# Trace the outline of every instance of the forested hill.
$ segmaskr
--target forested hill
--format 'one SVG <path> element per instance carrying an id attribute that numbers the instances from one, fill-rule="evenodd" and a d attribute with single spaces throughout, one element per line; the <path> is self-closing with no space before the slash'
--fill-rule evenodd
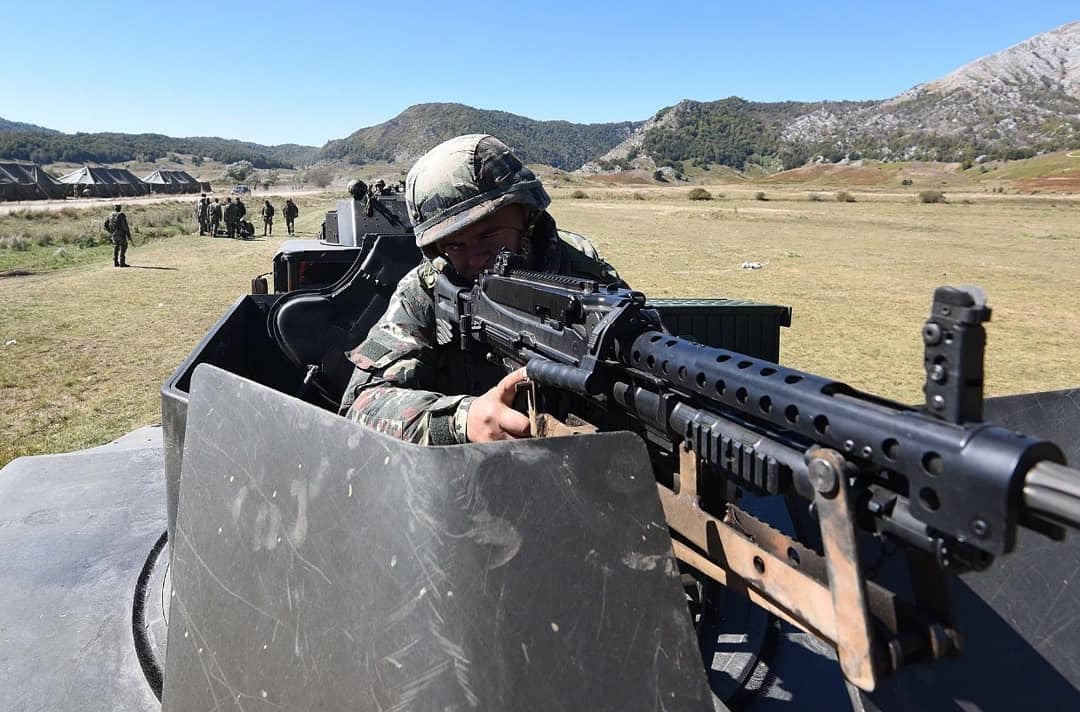
<path id="1" fill-rule="evenodd" d="M 752 102 L 736 97 L 726 99 L 710 102 L 684 101 L 661 110 L 638 135 L 632 145 L 625 146 L 621 156 L 616 152 L 615 158 L 633 157 L 639 154 L 647 156 L 660 165 L 686 161 L 698 164 L 719 164 L 743 169 L 749 163 L 767 164 L 771 161 L 789 168 L 806 162 L 809 150 L 785 140 L 785 127 L 800 116 L 829 106 L 836 111 L 849 111 L 873 102 L 786 102 L 768 103 Z"/>
<path id="2" fill-rule="evenodd" d="M 630 136 L 644 122 L 636 121 L 596 124 L 578 124 L 565 121 L 540 121 L 502 111 L 484 110 L 454 103 L 428 103 L 412 106 L 387 122 L 358 130 L 346 138 L 329 142 L 320 152 L 320 158 L 361 163 L 375 161 L 411 162 L 438 143 L 458 135 L 472 133 L 489 133 L 497 136 L 511 146 L 523 161 L 530 163 L 542 163 L 569 170 L 576 169 L 584 163 L 604 153 Z"/>
<path id="3" fill-rule="evenodd" d="M 60 162 L 77 163 L 81 162 L 118 163 L 135 160 L 152 161 L 174 154 L 187 154 L 226 163 L 248 160 L 257 168 L 287 168 L 310 164 L 317 153 L 318 148 L 291 144 L 265 146 L 249 142 L 210 137 L 175 138 L 157 134 L 87 133 L 66 134 L 36 127 L 35 131 L 6 129 L 0 124 L 0 159 L 15 159 L 33 161 L 40 164 Z"/>
<path id="4" fill-rule="evenodd" d="M 1080 21 L 1038 35 L 999 52 L 970 62 L 944 77 L 915 87 L 883 101 L 760 104 L 733 98 L 712 102 L 684 101 L 661 110 L 634 135 L 596 162 L 600 168 L 638 166 L 640 156 L 658 164 L 719 163 L 742 169 L 749 163 L 791 168 L 811 161 L 868 158 L 887 160 L 930 160 L 968 163 L 988 158 L 1022 159 L 1043 152 L 1080 148 Z"/>
<path id="5" fill-rule="evenodd" d="M 35 133 L 58 133 L 57 131 L 33 124 L 13 121 L 0 117 L 0 132 L 11 131 L 21 131 Z"/>

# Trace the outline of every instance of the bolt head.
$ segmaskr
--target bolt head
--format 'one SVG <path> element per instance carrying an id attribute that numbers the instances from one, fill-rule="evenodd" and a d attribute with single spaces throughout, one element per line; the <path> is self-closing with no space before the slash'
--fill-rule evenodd
<path id="1" fill-rule="evenodd" d="M 834 496 L 838 488 L 838 478 L 836 470 L 828 461 L 820 459 L 815 459 L 811 461 L 808 470 L 809 478 L 816 491 L 827 497 Z"/>

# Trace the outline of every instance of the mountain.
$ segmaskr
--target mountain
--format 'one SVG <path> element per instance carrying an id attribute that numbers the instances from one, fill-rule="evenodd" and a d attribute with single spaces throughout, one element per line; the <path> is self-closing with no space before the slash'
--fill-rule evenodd
<path id="1" fill-rule="evenodd" d="M 55 130 L 39 126 L 34 124 L 12 121 L 0 117 L 0 132 L 15 131 L 38 133 L 60 133 Z"/>
<path id="2" fill-rule="evenodd" d="M 752 163 L 789 168 L 814 160 L 836 161 L 863 157 L 891 160 L 971 161 L 982 158 L 1023 158 L 1040 152 L 1080 147 L 1080 22 L 1067 24 L 970 63 L 937 80 L 922 84 L 887 100 L 867 102 L 755 103 L 734 97 L 714 102 L 684 101 L 661 110 L 628 139 L 593 164 L 593 170 L 692 163 L 719 163 L 741 169 Z"/>
<path id="3" fill-rule="evenodd" d="M 312 163 L 318 148 L 292 144 L 271 146 L 214 137 L 175 138 L 157 134 L 91 133 L 67 134 L 49 130 L 28 131 L 21 128 L 17 130 L 0 130 L 0 158 L 28 160 L 43 164 L 58 162 L 74 162 L 118 163 L 135 160 L 153 161 L 171 154 L 188 154 L 225 163 L 248 160 L 257 168 L 287 168 Z"/>
<path id="4" fill-rule="evenodd" d="M 172 138 L 155 134 L 64 134 L 36 126 L 0 119 L 0 158 L 22 158 L 42 163 L 92 161 L 112 163 L 176 153 L 199 155 L 227 163 L 246 159 L 259 168 L 299 166 L 318 161 L 362 163 L 381 161 L 408 163 L 441 141 L 465 133 L 492 133 L 507 142 L 527 162 L 590 172 L 669 167 L 678 172 L 690 164 L 719 164 L 742 170 L 756 166 L 772 171 L 813 163 L 860 159 L 957 161 L 969 163 L 990 158 L 1025 158 L 1047 151 L 1080 148 L 1080 21 L 1041 34 L 882 101 L 752 102 L 736 97 L 707 102 L 686 100 L 660 110 L 648 120 L 585 125 L 562 121 L 540 121 L 502 111 L 485 110 L 454 103 L 429 103 L 412 106 L 387 122 L 359 130 L 320 148 L 295 145 L 267 146 L 218 138 Z"/>
<path id="5" fill-rule="evenodd" d="M 458 135 L 470 133 L 489 133 L 497 136 L 511 146 L 523 161 L 530 163 L 542 163 L 565 169 L 573 169 L 608 150 L 631 135 L 643 123 L 633 121 L 597 124 L 577 124 L 565 121 L 540 121 L 501 111 L 484 110 L 453 103 L 428 103 L 412 106 L 387 122 L 358 130 L 346 138 L 329 142 L 318 154 L 321 159 L 347 161 L 357 163 L 376 161 L 411 162 L 438 143 Z"/>

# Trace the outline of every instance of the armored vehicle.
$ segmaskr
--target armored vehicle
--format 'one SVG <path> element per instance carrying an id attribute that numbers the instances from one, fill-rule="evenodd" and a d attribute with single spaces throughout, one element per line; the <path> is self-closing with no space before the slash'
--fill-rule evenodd
<path id="1" fill-rule="evenodd" d="M 891 675 L 861 689 L 852 683 L 839 605 L 827 612 L 839 632 L 800 628 L 811 615 L 781 595 L 761 595 L 755 575 L 735 576 L 735 550 L 729 548 L 727 587 L 687 565 L 658 492 L 656 458 L 639 433 L 621 431 L 431 449 L 402 443 L 343 419 L 334 412 L 352 367 L 344 357 L 382 313 L 398 279 L 420 260 L 397 195 L 362 196 L 329 213 L 322 241 L 287 241 L 274 261 L 273 294 L 264 282 L 236 301 L 162 387 L 162 422 L 90 451 L 15 459 L 0 474 L 0 710 L 499 709 L 925 709 L 1006 710 L 1029 704 L 1072 709 L 1080 702 L 1079 595 L 1080 546 L 1021 530 L 1012 552 L 984 571 L 949 577 L 943 590 L 903 592 L 955 612 L 955 625 L 928 629 L 933 648 L 916 657 L 917 641 L 896 635 L 887 649 L 897 663 Z M 694 350 L 731 355 L 767 375 L 780 373 L 780 332 L 792 319 L 787 307 L 722 300 L 654 300 L 643 305 Z M 821 541 L 779 549 L 769 543 L 794 537 L 809 510 L 792 506 L 790 497 L 744 486 L 742 539 L 765 552 L 751 561 L 763 578 L 778 552 L 792 572 L 820 566 Z M 1079 462 L 1080 390 L 988 399 L 984 419 L 1056 443 L 1072 463 Z M 877 531 L 883 541 L 865 573 L 870 597 L 926 578 L 904 578 L 902 542 Z M 814 577 L 836 583 L 844 574 L 831 569 Z"/>

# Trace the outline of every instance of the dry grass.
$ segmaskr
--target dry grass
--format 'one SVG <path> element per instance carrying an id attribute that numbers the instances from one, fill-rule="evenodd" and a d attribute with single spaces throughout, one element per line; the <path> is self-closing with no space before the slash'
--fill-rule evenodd
<path id="1" fill-rule="evenodd" d="M 0 401 L 7 406 L 0 411 L 0 466 L 18 455 L 66 451 L 109 441 L 133 428 L 158 421 L 160 410 L 158 391 L 162 383 L 236 298 L 250 290 L 250 278 L 270 270 L 277 247 L 285 238 L 283 221 L 270 239 L 250 241 L 202 238 L 191 234 L 130 248 L 127 259 L 134 267 L 124 270 L 111 267 L 111 253 L 101 253 L 100 261 L 46 274 L 0 279 Z M 301 214 L 296 224 L 301 236 L 316 232 L 331 199 L 300 200 Z"/>
<path id="2" fill-rule="evenodd" d="M 995 314 L 989 329 L 987 392 L 998 394 L 1062 388 L 1080 384 L 1080 368 L 1073 355 L 1080 333 L 1072 299 L 1080 290 L 1080 204 L 1073 198 L 1046 199 L 971 193 L 974 203 L 917 204 L 913 192 L 858 193 L 858 203 L 808 202 L 805 187 L 768 186 L 768 203 L 754 200 L 755 185 L 724 185 L 721 198 L 707 203 L 686 200 L 689 187 L 589 188 L 590 199 L 570 200 L 570 191 L 558 189 L 552 211 L 562 226 L 590 235 L 633 286 L 652 296 L 729 297 L 792 305 L 795 325 L 783 335 L 784 363 L 908 402 L 919 402 L 922 381 L 920 327 L 927 314 L 934 286 L 975 282 L 987 288 Z M 249 290 L 251 276 L 268 271 L 282 235 L 266 241 L 244 242 L 183 236 L 139 246 L 128 254 L 135 269 L 116 270 L 103 260 L 42 275 L 0 280 L 0 435 L 0 466 L 17 455 L 65 451 L 105 442 L 138 426 L 159 421 L 159 386 L 236 298 Z M 311 235 L 333 197 L 302 201 L 298 229 Z M 763 262 L 762 270 L 740 270 L 743 261 Z"/>
<path id="3" fill-rule="evenodd" d="M 560 224 L 592 236 L 604 254 L 633 286 L 652 296 L 729 297 L 792 305 L 794 326 L 783 334 L 782 358 L 787 365 L 831 377 L 908 402 L 920 402 L 922 379 L 920 329 L 928 314 L 933 288 L 946 284 L 979 284 L 986 289 L 995 314 L 988 328 L 987 393 L 995 395 L 1080 386 L 1080 366 L 1073 354 L 1080 337 L 1072 296 L 1080 292 L 1080 205 L 1074 202 L 997 200 L 979 193 L 977 204 L 917 204 L 912 197 L 899 201 L 860 195 L 858 203 L 810 202 L 801 190 L 782 197 L 771 191 L 767 204 L 746 195 L 712 204 L 695 204 L 678 199 L 658 201 L 561 201 L 552 208 Z M 764 269 L 749 271 L 739 268 L 744 261 L 763 262 Z"/>

